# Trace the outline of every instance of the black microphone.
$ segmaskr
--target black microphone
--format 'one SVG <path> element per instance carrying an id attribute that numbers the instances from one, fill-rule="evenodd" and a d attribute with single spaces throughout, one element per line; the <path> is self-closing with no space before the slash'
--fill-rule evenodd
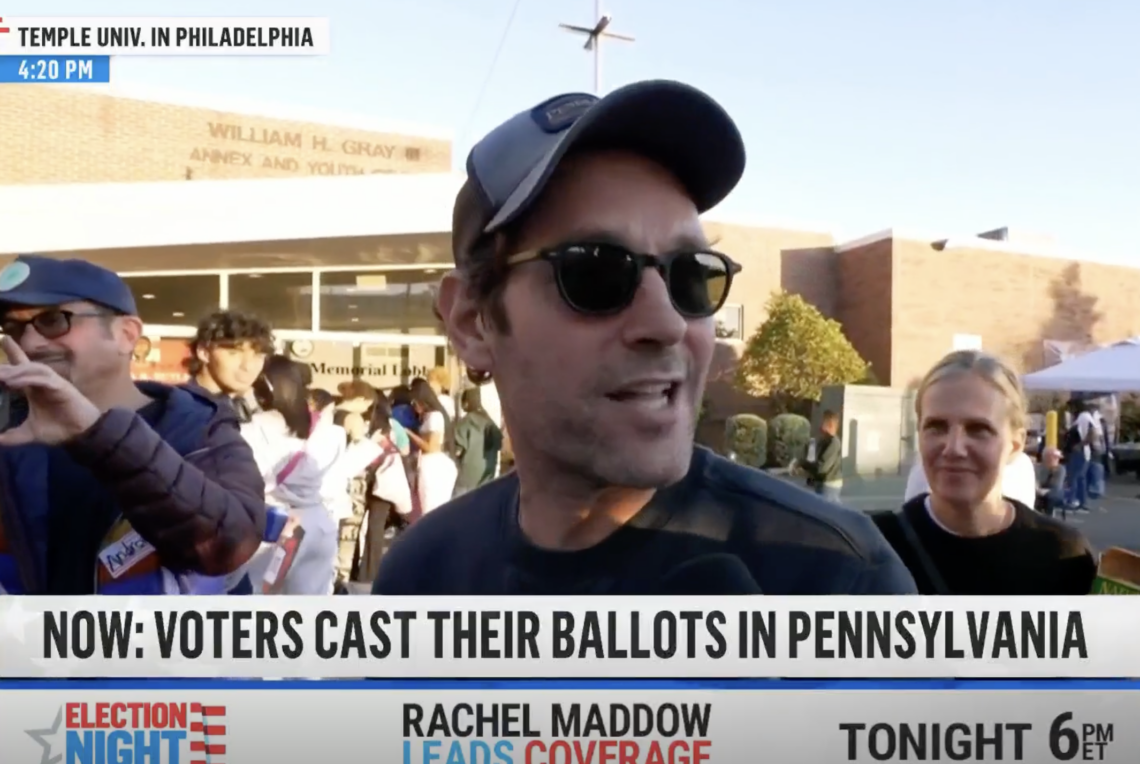
<path id="1" fill-rule="evenodd" d="M 662 593 L 676 595 L 710 596 L 725 595 L 758 595 L 763 593 L 760 587 L 739 557 L 725 553 L 717 553 L 690 559 L 666 574 L 661 581 Z"/>

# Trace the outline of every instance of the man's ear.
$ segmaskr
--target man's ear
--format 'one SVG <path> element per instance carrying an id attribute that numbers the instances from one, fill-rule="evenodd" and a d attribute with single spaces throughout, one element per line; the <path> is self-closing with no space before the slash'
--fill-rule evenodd
<path id="1" fill-rule="evenodd" d="M 118 327 L 117 336 L 120 352 L 125 355 L 132 356 L 144 330 L 143 322 L 137 316 L 118 316 L 117 321 Z"/>
<path id="2" fill-rule="evenodd" d="M 481 314 L 480 306 L 468 283 L 458 271 L 450 271 L 441 281 L 437 299 L 437 307 L 448 337 L 458 357 L 469 368 L 493 374 L 493 355 L 490 342 L 492 328 L 487 326 Z"/>

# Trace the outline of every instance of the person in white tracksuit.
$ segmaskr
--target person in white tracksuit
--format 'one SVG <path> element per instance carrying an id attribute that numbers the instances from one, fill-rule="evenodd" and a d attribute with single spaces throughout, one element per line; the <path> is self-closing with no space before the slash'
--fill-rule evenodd
<path id="1" fill-rule="evenodd" d="M 304 537 L 285 579 L 281 594 L 333 594 L 335 578 L 335 563 L 338 547 L 338 526 L 324 496 L 325 476 L 339 459 L 311 453 L 310 436 L 315 429 L 300 364 L 282 356 L 275 356 L 268 359 L 263 374 L 254 385 L 254 393 L 261 408 L 241 430 L 251 447 L 266 484 L 266 503 L 289 511 L 291 519 L 304 529 Z M 247 566 L 255 592 L 259 593 L 276 544 L 263 544 Z"/>
<path id="2" fill-rule="evenodd" d="M 315 461 L 322 475 L 321 495 L 325 506 L 338 526 L 338 545 L 337 574 L 343 583 L 350 580 L 357 556 L 367 553 L 367 499 L 358 511 L 354 506 L 353 485 L 357 478 L 373 485 L 373 495 L 390 502 L 402 516 L 412 512 L 411 493 L 401 456 L 407 452 L 407 439 L 405 434 L 403 452 L 396 449 L 395 460 L 388 461 L 390 424 L 371 433 L 362 413 L 365 407 L 356 405 L 361 399 L 337 406 L 331 394 L 324 390 L 309 389 L 309 402 L 314 415 L 312 431 L 305 445 L 305 450 Z M 378 396 L 372 408 L 386 407 L 383 398 Z M 372 420 L 378 416 L 374 411 Z"/>

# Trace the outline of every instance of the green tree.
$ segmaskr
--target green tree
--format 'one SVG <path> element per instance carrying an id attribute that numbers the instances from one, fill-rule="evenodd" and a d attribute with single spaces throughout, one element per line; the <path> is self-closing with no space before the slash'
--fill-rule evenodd
<path id="1" fill-rule="evenodd" d="M 824 386 L 854 384 L 867 379 L 870 372 L 869 366 L 845 337 L 838 322 L 824 317 L 817 309 L 795 294 L 776 291 L 769 300 L 767 306 L 768 318 L 749 340 L 737 369 L 737 386 L 754 395 L 769 396 L 780 411 L 787 411 L 797 401 L 820 399 Z"/>

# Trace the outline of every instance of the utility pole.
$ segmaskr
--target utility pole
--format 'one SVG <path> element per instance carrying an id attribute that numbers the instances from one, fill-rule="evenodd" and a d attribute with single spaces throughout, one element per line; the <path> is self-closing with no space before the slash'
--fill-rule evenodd
<path id="1" fill-rule="evenodd" d="M 595 8 L 594 15 L 596 20 L 593 27 L 585 27 L 567 24 L 559 24 L 560 28 L 579 34 L 584 34 L 587 38 L 583 49 L 593 53 L 594 63 L 594 93 L 600 97 L 602 93 L 601 76 L 601 45 L 603 38 L 632 42 L 636 40 L 632 37 L 607 31 L 613 16 L 602 14 L 601 5 L 601 0 L 595 0 Z"/>

